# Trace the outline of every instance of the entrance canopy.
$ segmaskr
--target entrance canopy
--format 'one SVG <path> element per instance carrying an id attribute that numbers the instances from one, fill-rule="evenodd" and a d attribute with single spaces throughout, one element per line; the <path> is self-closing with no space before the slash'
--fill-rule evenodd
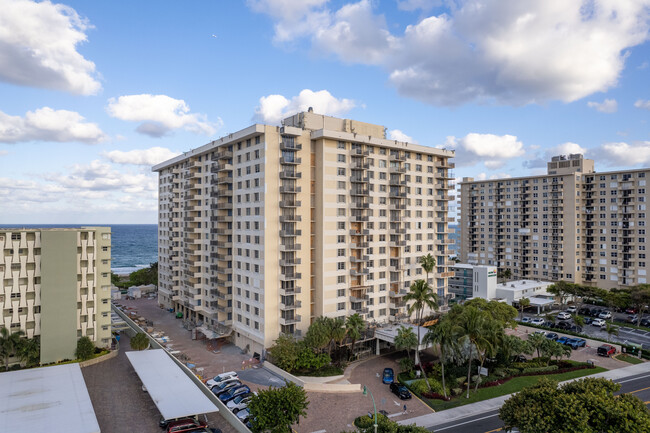
<path id="1" fill-rule="evenodd" d="M 219 411 L 215 405 L 186 374 L 183 370 L 170 359 L 163 349 L 132 351 L 125 353 L 164 419 L 168 420 L 172 419 Z"/>
<path id="2" fill-rule="evenodd" d="M 47 432 L 64 431 L 70 433 L 99 433 L 100 429 L 95 414 L 81 371 L 79 364 L 67 364 L 63 365 L 0 373 L 0 432 Z"/>

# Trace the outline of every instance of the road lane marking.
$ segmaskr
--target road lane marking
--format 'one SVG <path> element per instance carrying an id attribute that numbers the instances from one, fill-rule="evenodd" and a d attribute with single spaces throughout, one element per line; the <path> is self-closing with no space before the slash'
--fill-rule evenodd
<path id="1" fill-rule="evenodd" d="M 646 376 L 635 377 L 635 378 L 622 381 L 617 382 L 615 382 L 620 384 L 645 378 L 650 377 L 650 375 L 644 375 Z"/>
<path id="2" fill-rule="evenodd" d="M 478 418 L 472 420 L 441 428 L 435 428 L 435 432 L 436 430 L 437 432 L 453 428 L 472 423 L 482 420 L 497 416 L 498 416 L 498 412 L 494 414 L 490 415 L 484 417 Z"/>
<path id="3" fill-rule="evenodd" d="M 644 388 L 636 390 L 629 392 L 627 393 L 630 394 L 631 394 L 642 391 L 649 389 L 650 389 L 650 387 L 645 387 L 647 388 Z"/>

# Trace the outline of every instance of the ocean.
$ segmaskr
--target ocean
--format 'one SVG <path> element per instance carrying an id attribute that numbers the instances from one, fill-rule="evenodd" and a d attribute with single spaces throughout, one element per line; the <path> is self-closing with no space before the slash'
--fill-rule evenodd
<path id="1" fill-rule="evenodd" d="M 157 255 L 157 224 L 120 224 L 118 225 L 110 225 L 112 233 L 112 250 L 111 271 L 120 274 L 128 274 L 137 270 L 147 267 L 158 260 Z M 108 226 L 97 224 L 85 224 L 63 225 L 59 224 L 53 225 L 49 224 L 15 225 L 2 224 L 1 227 L 6 228 L 54 228 L 58 227 L 67 228 L 73 228 L 85 226 Z"/>

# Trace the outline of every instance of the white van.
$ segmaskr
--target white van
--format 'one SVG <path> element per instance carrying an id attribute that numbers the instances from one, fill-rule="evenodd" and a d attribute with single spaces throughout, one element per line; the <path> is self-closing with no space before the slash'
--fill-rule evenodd
<path id="1" fill-rule="evenodd" d="M 224 382 L 231 380 L 235 380 L 238 378 L 238 374 L 234 371 L 229 371 L 231 372 L 226 372 L 218 375 L 213 378 L 208 380 L 205 384 L 210 388 L 211 388 Z"/>

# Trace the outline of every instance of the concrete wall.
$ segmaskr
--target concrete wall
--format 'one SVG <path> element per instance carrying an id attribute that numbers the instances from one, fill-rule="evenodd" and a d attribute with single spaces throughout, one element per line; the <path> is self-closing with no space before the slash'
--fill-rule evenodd
<path id="1" fill-rule="evenodd" d="M 344 376 L 335 376 L 327 378 L 298 377 L 289 373 L 267 361 L 264 362 L 264 367 L 276 374 L 304 388 L 304 391 L 340 393 L 347 393 L 362 392 L 361 384 L 341 384 L 323 383 L 323 379 L 326 379 L 330 381 L 337 380 Z"/>
<path id="2" fill-rule="evenodd" d="M 41 252 L 41 273 L 42 277 L 41 290 L 41 363 L 48 363 L 60 361 L 64 359 L 74 359 L 77 340 L 77 231 L 42 231 L 41 236 L 42 241 Z"/>

